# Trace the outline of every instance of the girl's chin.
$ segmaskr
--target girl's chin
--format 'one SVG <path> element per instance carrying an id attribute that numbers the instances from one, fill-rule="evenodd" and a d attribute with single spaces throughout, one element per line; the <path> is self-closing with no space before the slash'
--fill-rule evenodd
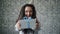
<path id="1" fill-rule="evenodd" d="M 26 16 L 29 17 L 31 16 Z"/>
<path id="2" fill-rule="evenodd" d="M 28 16 L 26 17 L 30 17 L 32 16 Z"/>
<path id="3" fill-rule="evenodd" d="M 26 16 L 29 17 L 31 16 Z"/>

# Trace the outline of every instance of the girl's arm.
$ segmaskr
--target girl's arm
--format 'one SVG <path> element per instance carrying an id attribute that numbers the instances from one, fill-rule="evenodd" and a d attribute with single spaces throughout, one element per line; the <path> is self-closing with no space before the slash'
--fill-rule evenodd
<path id="1" fill-rule="evenodd" d="M 19 21 L 18 21 L 15 26 L 15 30 L 18 31 L 22 28 L 20 28 L 21 26 Z"/>
<path id="2" fill-rule="evenodd" d="M 36 29 L 40 29 L 40 23 L 36 17 Z"/>

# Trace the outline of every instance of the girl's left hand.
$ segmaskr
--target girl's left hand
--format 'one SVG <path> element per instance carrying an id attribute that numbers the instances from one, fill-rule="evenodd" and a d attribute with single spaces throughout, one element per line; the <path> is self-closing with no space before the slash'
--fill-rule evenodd
<path id="1" fill-rule="evenodd" d="M 36 29 L 40 28 L 39 27 L 39 23 L 36 23 Z"/>

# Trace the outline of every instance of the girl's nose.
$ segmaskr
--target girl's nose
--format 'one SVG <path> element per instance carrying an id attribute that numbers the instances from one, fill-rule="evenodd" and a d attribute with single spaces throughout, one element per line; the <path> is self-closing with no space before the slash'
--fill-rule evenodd
<path id="1" fill-rule="evenodd" d="M 29 11 L 28 14 L 29 15 L 30 15 Z"/>

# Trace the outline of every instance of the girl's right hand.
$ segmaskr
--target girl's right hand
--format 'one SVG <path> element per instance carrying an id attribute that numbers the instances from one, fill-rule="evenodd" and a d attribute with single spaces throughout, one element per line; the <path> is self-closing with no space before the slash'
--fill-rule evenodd
<path id="1" fill-rule="evenodd" d="M 18 21 L 15 26 L 15 27 L 18 32 L 21 28 L 20 29 L 21 25 L 19 21 Z"/>

